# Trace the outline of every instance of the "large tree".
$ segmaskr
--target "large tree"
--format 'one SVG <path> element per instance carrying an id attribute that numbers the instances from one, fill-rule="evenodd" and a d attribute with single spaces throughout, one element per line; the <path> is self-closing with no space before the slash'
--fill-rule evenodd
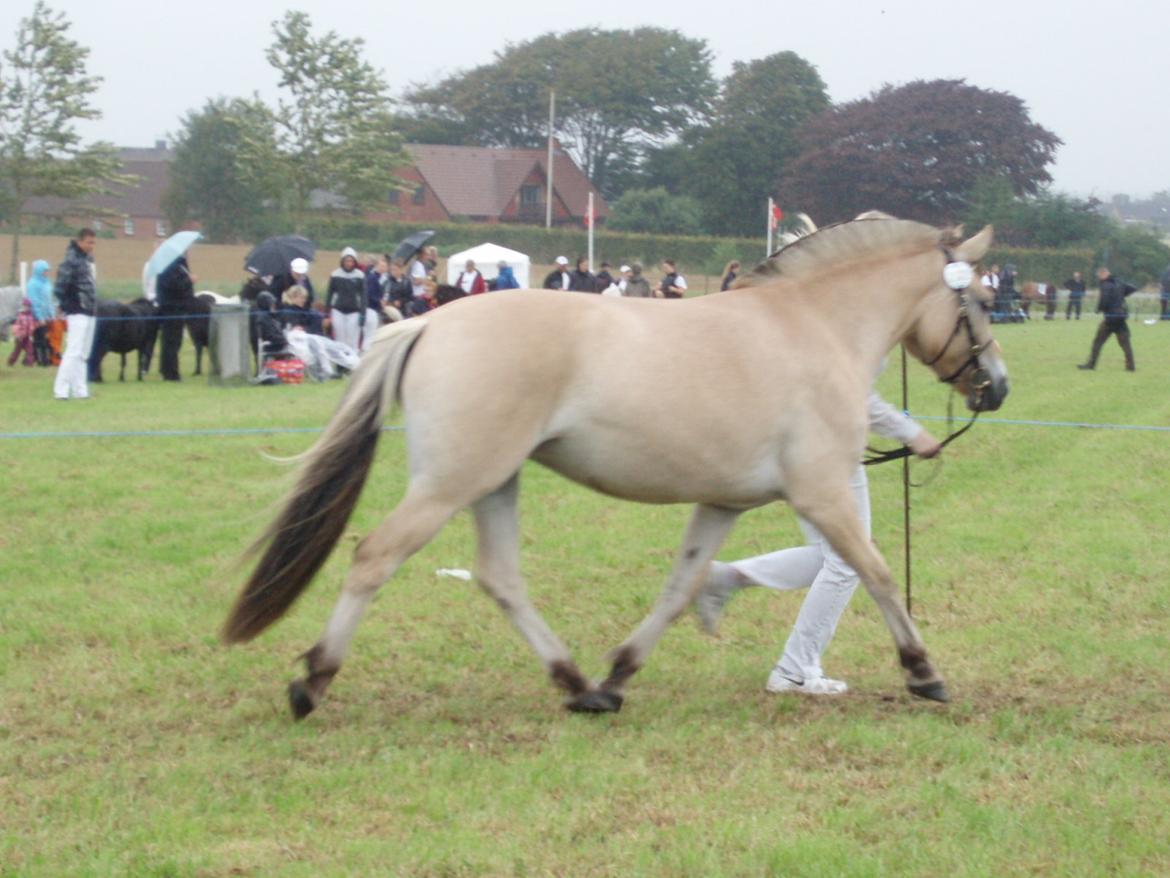
<path id="1" fill-rule="evenodd" d="M 1062 140 L 1030 119 L 1024 101 L 1008 93 L 978 88 L 960 80 L 919 81 L 900 86 L 886 85 L 868 97 L 840 105 L 809 121 L 800 134 L 800 155 L 789 164 L 779 188 L 785 202 L 810 214 L 819 224 L 846 219 L 865 209 L 879 209 L 902 217 L 937 223 L 955 220 L 964 213 L 972 189 L 978 181 L 992 175 L 1006 180 L 1016 195 L 1033 195 L 1051 180 L 1047 168 Z"/>
<path id="2" fill-rule="evenodd" d="M 612 205 L 612 214 L 607 223 L 607 228 L 618 231 L 695 235 L 701 234 L 703 230 L 702 208 L 694 197 L 671 195 L 663 186 L 649 189 L 628 189 Z"/>
<path id="3" fill-rule="evenodd" d="M 814 67 L 794 52 L 784 52 L 747 63 L 737 62 L 723 84 L 711 127 L 694 130 L 693 174 L 686 190 L 698 197 L 703 206 L 707 230 L 720 234 L 755 235 L 766 227 L 766 198 L 777 195 L 776 185 L 787 165 L 797 155 L 797 138 L 803 124 L 830 106 L 825 85 Z"/>
<path id="4" fill-rule="evenodd" d="M 271 215 L 282 185 L 276 146 L 274 118 L 267 107 L 258 99 L 222 98 L 207 101 L 202 109 L 190 112 L 183 118 L 181 131 L 174 137 L 175 160 L 172 164 L 170 186 L 164 198 L 164 205 L 173 227 L 177 228 L 193 218 L 199 220 L 207 237 L 216 241 L 251 239 L 270 231 L 266 218 Z"/>
<path id="5" fill-rule="evenodd" d="M 687 38 L 677 31 L 644 26 L 631 31 L 587 28 L 561 34 L 549 33 L 526 42 L 507 46 L 491 63 L 414 90 L 407 97 L 417 116 L 445 139 L 490 146 L 536 147 L 544 143 L 547 133 L 550 88 L 556 90 L 556 120 L 554 133 L 593 182 L 608 196 L 613 196 L 615 176 L 633 165 L 647 146 L 665 141 L 706 116 L 715 93 L 710 52 L 704 40 Z"/>
<path id="6" fill-rule="evenodd" d="M 315 37 L 308 14 L 292 10 L 273 26 L 274 39 L 265 56 L 279 74 L 282 93 L 275 112 L 276 133 L 290 210 L 298 227 L 311 207 L 310 196 L 316 190 L 343 196 L 353 208 L 385 204 L 387 194 L 394 185 L 394 172 L 409 163 L 395 129 L 387 87 L 380 73 L 363 58 L 364 41 L 359 38 L 344 38 L 333 31 Z"/>
<path id="7" fill-rule="evenodd" d="M 70 24 L 65 17 L 38 0 L 30 17 L 22 19 L 17 30 L 15 48 L 4 51 L 0 65 L 0 200 L 13 230 L 11 277 L 16 275 L 24 210 L 27 200 L 40 195 L 75 199 L 105 191 L 111 183 L 130 180 L 120 173 L 115 149 L 107 143 L 83 143 L 76 123 L 100 118 L 100 113 L 90 102 L 101 80 L 87 73 L 88 49 L 69 37 Z"/>

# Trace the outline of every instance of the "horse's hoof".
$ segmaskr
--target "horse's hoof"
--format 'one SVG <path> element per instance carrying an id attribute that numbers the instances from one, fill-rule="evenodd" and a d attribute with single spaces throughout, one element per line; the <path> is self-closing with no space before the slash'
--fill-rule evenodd
<path id="1" fill-rule="evenodd" d="M 949 702 L 949 696 L 943 682 L 939 681 L 923 684 L 907 684 L 908 690 L 915 696 L 926 699 L 944 703 Z"/>
<path id="2" fill-rule="evenodd" d="M 289 705 L 295 720 L 302 720 L 314 710 L 315 705 L 307 686 L 300 680 L 295 680 L 288 685 Z"/>
<path id="3" fill-rule="evenodd" d="M 582 693 L 567 701 L 565 706 L 569 710 L 574 712 L 595 714 L 620 711 L 624 700 L 623 696 L 616 692 L 605 690 L 591 690 Z"/>

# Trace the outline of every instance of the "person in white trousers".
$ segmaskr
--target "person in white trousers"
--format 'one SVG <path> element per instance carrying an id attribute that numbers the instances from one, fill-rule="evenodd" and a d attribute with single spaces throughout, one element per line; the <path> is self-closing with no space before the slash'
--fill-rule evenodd
<path id="1" fill-rule="evenodd" d="M 93 253 L 96 246 L 96 232 L 85 227 L 68 246 L 64 260 L 59 266 L 53 293 L 61 311 L 66 315 L 67 331 L 65 349 L 54 382 L 54 397 L 61 400 L 88 398 L 88 361 L 92 347 L 96 323 L 96 291 L 93 269 Z"/>
<path id="2" fill-rule="evenodd" d="M 355 352 L 360 350 L 361 323 L 366 304 L 365 274 L 358 268 L 356 254 L 352 247 L 346 247 L 342 252 L 339 267 L 331 273 L 326 300 L 326 307 L 330 314 L 331 326 L 334 339 L 348 346 Z"/>
<path id="3" fill-rule="evenodd" d="M 772 693 L 795 692 L 816 695 L 837 695 L 848 691 L 846 682 L 825 677 L 820 660 L 834 634 L 838 622 L 859 581 L 858 575 L 836 552 L 813 524 L 797 517 L 808 544 L 729 563 L 714 562 L 695 606 L 704 627 L 714 634 L 727 599 L 737 590 L 755 585 L 780 590 L 809 589 L 780 658 L 769 675 L 765 689 Z M 880 436 L 902 442 L 921 458 L 932 458 L 942 450 L 939 441 L 872 391 L 868 400 L 869 429 Z M 870 505 L 865 468 L 859 463 L 849 483 L 866 533 L 870 534 Z"/>

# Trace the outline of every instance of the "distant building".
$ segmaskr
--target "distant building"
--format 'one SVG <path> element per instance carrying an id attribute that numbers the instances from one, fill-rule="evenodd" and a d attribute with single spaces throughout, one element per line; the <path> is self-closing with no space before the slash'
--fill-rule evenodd
<path id="1" fill-rule="evenodd" d="M 405 191 L 388 185 L 385 207 L 364 213 L 369 221 L 443 222 L 460 219 L 486 223 L 506 222 L 544 225 L 548 184 L 546 150 L 407 144 L 406 149 L 414 162 L 397 173 L 409 188 Z M 159 239 L 172 233 L 161 204 L 170 182 L 170 166 L 175 154 L 161 141 L 152 148 L 120 148 L 121 171 L 139 178 L 135 184 L 114 186 L 112 193 L 75 200 L 50 197 L 30 198 L 23 211 L 26 216 L 64 223 L 71 228 L 86 225 L 113 233 L 118 238 Z M 593 194 L 596 223 L 603 226 L 610 213 L 609 206 L 571 157 L 559 145 L 554 149 L 552 219 L 554 225 L 584 225 L 589 193 Z M 337 196 L 319 191 L 313 195 L 313 206 L 325 210 L 345 210 L 345 200 Z"/>
<path id="2" fill-rule="evenodd" d="M 170 181 L 170 163 L 175 156 L 163 140 L 150 148 L 120 148 L 117 153 L 122 163 L 120 172 L 140 178 L 133 184 L 113 186 L 110 194 L 90 196 L 82 200 L 72 200 L 54 197 L 35 197 L 25 203 L 23 215 L 51 221 L 60 221 L 70 227 L 90 226 L 99 231 L 107 231 L 119 238 L 152 239 L 167 237 L 172 232 L 162 207 L 162 200 Z"/>

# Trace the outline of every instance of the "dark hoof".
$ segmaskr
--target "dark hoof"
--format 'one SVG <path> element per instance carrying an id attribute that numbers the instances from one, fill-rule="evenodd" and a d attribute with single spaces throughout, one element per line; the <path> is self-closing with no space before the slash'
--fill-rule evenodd
<path id="1" fill-rule="evenodd" d="M 950 701 L 949 696 L 946 690 L 944 683 L 939 681 L 923 684 L 908 684 L 907 687 L 912 694 L 918 697 L 945 703 Z"/>
<path id="2" fill-rule="evenodd" d="M 604 690 L 590 690 L 574 697 L 566 702 L 566 708 L 573 712 L 598 714 L 603 713 L 620 711 L 623 703 L 623 696 L 615 692 Z"/>
<path id="3" fill-rule="evenodd" d="M 288 685 L 289 704 L 295 720 L 302 720 L 314 710 L 315 705 L 308 689 L 304 682 L 300 680 L 296 680 Z"/>

